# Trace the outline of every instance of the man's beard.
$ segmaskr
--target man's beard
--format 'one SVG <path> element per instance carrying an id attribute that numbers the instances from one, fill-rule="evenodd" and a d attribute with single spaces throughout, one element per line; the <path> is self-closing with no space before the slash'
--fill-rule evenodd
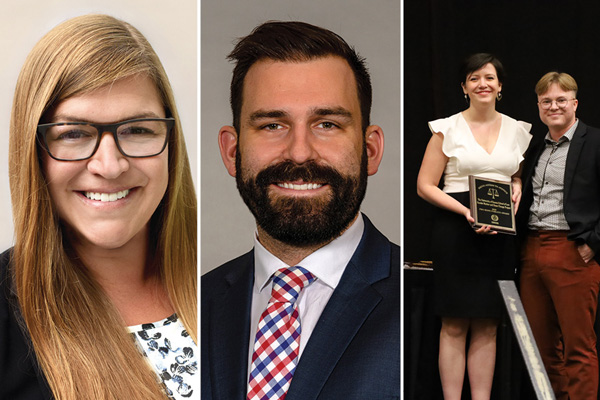
<path id="1" fill-rule="evenodd" d="M 244 179 L 242 172 L 242 165 L 239 147 L 236 153 L 236 180 L 238 189 L 244 201 L 254 216 L 259 226 L 270 236 L 288 245 L 303 247 L 328 243 L 340 235 L 349 225 L 359 212 L 361 203 L 365 195 L 367 183 L 367 165 L 366 146 L 363 145 L 359 176 L 344 176 L 332 167 L 323 166 L 311 161 L 299 165 L 291 161 L 286 161 L 265 168 L 254 177 Z M 326 184 L 330 186 L 328 194 L 312 198 L 278 195 L 268 196 L 270 184 L 299 181 L 306 183 Z"/>

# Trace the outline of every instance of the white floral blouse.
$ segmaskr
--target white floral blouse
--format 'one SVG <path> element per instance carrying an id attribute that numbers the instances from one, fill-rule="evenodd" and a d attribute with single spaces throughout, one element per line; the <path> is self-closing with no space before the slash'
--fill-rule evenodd
<path id="1" fill-rule="evenodd" d="M 187 399 L 200 399 L 200 391 L 198 387 L 199 378 L 196 374 L 198 370 L 197 346 L 187 332 L 180 320 L 175 314 L 163 320 L 153 323 L 128 327 L 135 338 L 141 352 L 146 356 L 149 363 L 163 383 L 168 399 L 180 400 Z"/>

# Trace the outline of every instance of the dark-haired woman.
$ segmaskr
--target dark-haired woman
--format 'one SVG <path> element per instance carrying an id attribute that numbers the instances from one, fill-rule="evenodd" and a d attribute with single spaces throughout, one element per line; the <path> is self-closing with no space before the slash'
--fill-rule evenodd
<path id="1" fill-rule="evenodd" d="M 515 120 L 496 111 L 496 101 L 500 101 L 504 71 L 501 62 L 491 54 L 479 53 L 466 58 L 461 71 L 461 86 L 470 107 L 453 116 L 429 122 L 432 134 L 423 159 L 417 182 L 418 195 L 440 209 L 433 232 L 433 250 L 436 313 L 443 319 L 440 338 L 439 369 L 445 400 L 460 399 L 464 380 L 465 364 L 468 370 L 472 399 L 477 400 L 490 398 L 496 351 L 496 331 L 502 308 L 502 302 L 496 281 L 500 279 L 512 279 L 517 260 L 514 236 L 498 234 L 488 226 L 475 230 L 470 225 L 474 222 L 469 209 L 468 176 L 474 175 L 486 178 L 512 182 L 515 211 L 520 200 L 521 186 L 519 167 L 530 140 L 530 124 Z M 465 351 L 467 334 L 470 330 L 469 355 Z M 443 190 L 437 187 L 443 174 L 444 178 Z"/>

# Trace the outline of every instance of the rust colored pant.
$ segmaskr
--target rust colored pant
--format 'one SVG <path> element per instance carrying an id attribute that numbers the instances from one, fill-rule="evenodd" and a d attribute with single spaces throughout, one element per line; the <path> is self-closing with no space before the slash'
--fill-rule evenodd
<path id="1" fill-rule="evenodd" d="M 538 347 L 557 399 L 583 400 L 596 399 L 598 388 L 598 360 L 596 352 L 596 338 L 594 327 L 600 281 L 600 266 L 593 260 L 586 264 L 579 254 L 575 242 L 568 240 L 564 231 L 540 231 L 529 233 L 522 255 L 521 290 L 522 301 Z"/>

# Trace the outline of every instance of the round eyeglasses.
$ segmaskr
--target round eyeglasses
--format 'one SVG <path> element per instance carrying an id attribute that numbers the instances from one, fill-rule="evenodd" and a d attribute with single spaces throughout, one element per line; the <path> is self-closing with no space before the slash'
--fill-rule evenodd
<path id="1" fill-rule="evenodd" d="M 151 157 L 162 153 L 166 147 L 169 134 L 174 126 L 175 118 L 142 118 L 123 121 L 112 124 L 97 124 L 86 122 L 61 122 L 38 125 L 37 131 L 41 144 L 52 158 L 61 161 L 76 161 L 90 159 L 98 149 L 104 132 L 108 132 L 112 134 L 118 149 L 124 156 L 135 158 Z"/>
<path id="2" fill-rule="evenodd" d="M 546 110 L 547 109 L 551 108 L 553 102 L 556 102 L 557 107 L 561 108 L 565 108 L 570 100 L 576 100 L 574 99 L 570 99 L 562 98 L 563 97 L 554 100 L 548 99 L 544 99 L 537 103 L 540 104 L 541 108 Z"/>

